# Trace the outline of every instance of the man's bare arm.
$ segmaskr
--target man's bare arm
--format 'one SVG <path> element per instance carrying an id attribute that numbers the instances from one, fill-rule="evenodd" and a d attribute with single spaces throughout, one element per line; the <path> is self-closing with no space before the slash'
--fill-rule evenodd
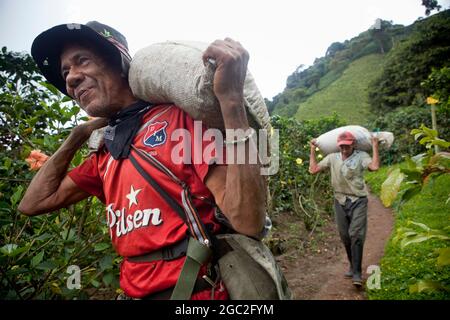
<path id="1" fill-rule="evenodd" d="M 315 152 L 316 148 L 315 139 L 313 139 L 310 143 L 310 154 L 309 169 L 309 173 L 310 173 L 314 175 L 318 173 L 324 169 L 320 167 L 319 167 L 316 160 Z"/>
<path id="2" fill-rule="evenodd" d="M 225 166 L 217 166 L 212 168 L 204 182 L 213 194 L 217 204 L 237 232 L 251 236 L 257 236 L 264 227 L 266 211 L 266 191 L 264 178 L 260 173 L 260 164 L 250 164 L 248 160 L 243 164 L 231 163 Z M 247 130 L 249 126 L 245 110 L 243 89 L 247 70 L 247 65 L 249 57 L 247 51 L 237 42 L 227 38 L 223 41 L 219 40 L 210 45 L 202 57 L 206 63 L 210 57 L 216 61 L 216 68 L 214 82 L 214 92 L 219 101 L 226 129 L 240 129 Z M 257 148 L 253 140 L 249 139 L 245 142 L 246 161 L 250 153 L 257 153 Z"/>
<path id="3" fill-rule="evenodd" d="M 251 236 L 256 236 L 260 234 L 264 226 L 266 210 L 265 183 L 260 173 L 260 169 L 258 165 L 247 165 L 241 164 L 239 165 L 215 166 L 211 168 L 205 182 L 208 188 L 212 193 L 218 206 L 228 219 L 233 227 L 237 232 Z"/>
<path id="4" fill-rule="evenodd" d="M 52 155 L 40 169 L 31 182 L 26 192 L 19 205 L 18 210 L 23 213 L 31 216 L 53 211 L 79 201 L 89 196 L 89 194 L 80 189 L 67 174 L 68 167 L 73 157 L 77 151 L 89 137 L 93 130 L 106 125 L 106 119 L 94 119 L 74 128 L 70 135 L 57 151 Z"/>
<path id="5" fill-rule="evenodd" d="M 378 138 L 374 137 L 372 137 L 372 161 L 368 166 L 369 171 L 376 171 L 379 169 L 380 163 L 378 147 Z"/>

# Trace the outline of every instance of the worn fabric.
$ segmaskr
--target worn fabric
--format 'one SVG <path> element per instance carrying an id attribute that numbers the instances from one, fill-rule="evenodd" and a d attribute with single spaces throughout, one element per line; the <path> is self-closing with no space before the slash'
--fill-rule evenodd
<path id="1" fill-rule="evenodd" d="M 362 197 L 353 202 L 349 199 L 347 199 L 343 206 L 335 199 L 334 203 L 335 217 L 340 237 L 345 247 L 348 259 L 352 267 L 353 275 L 357 275 L 361 276 L 361 269 L 363 253 L 363 248 L 367 230 L 367 207 L 368 201 L 367 197 Z"/>
<path id="2" fill-rule="evenodd" d="M 359 197 L 363 197 L 368 195 L 367 187 L 364 181 L 364 171 L 372 161 L 372 159 L 366 152 L 355 149 L 351 156 L 344 160 L 342 160 L 342 156 L 340 152 L 327 155 L 323 160 L 318 163 L 319 168 L 330 168 L 331 172 L 331 182 L 335 197 L 341 205 L 344 205 L 347 197 L 353 202 L 356 201 Z"/>
<path id="3" fill-rule="evenodd" d="M 184 222 L 136 170 L 129 159 L 114 160 L 109 152 L 104 148 L 89 157 L 82 165 L 69 172 L 69 177 L 83 190 L 98 197 L 106 206 L 106 213 L 110 236 L 117 253 L 125 258 L 121 265 L 120 284 L 126 295 L 136 298 L 141 298 L 151 294 L 174 286 L 182 268 L 185 257 L 169 261 L 159 261 L 136 263 L 127 260 L 126 257 L 140 255 L 171 245 L 183 239 L 188 231 Z M 214 197 L 204 183 L 211 163 L 219 162 L 220 152 L 204 153 L 208 158 L 203 158 L 203 151 L 199 155 L 193 148 L 204 150 L 213 142 L 201 140 L 205 128 L 191 119 L 185 112 L 173 105 L 160 105 L 152 108 L 143 118 L 141 129 L 136 135 L 133 142 L 135 146 L 153 155 L 177 176 L 188 184 L 193 195 L 209 199 L 210 203 L 194 197 L 193 201 L 205 226 L 213 233 L 218 233 L 221 228 L 220 224 L 215 218 L 215 209 L 211 203 Z M 181 188 L 161 172 L 141 159 L 137 159 L 141 165 L 181 206 Z M 183 156 L 186 162 L 178 161 L 176 155 Z M 192 143 L 188 146 L 188 136 L 192 137 Z M 217 146 L 216 150 L 222 150 Z M 181 128 L 184 130 L 174 131 Z M 205 273 L 204 267 L 201 272 Z"/>

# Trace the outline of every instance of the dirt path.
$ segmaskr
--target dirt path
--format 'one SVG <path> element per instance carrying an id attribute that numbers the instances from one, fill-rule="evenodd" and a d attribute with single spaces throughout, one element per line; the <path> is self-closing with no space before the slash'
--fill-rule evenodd
<path id="1" fill-rule="evenodd" d="M 294 293 L 295 299 L 318 300 L 362 300 L 367 298 L 364 289 L 359 290 L 354 287 L 349 279 L 345 279 L 343 275 L 348 268 L 347 256 L 341 243 L 333 220 L 329 219 L 321 229 L 323 235 L 317 243 L 302 254 L 298 254 L 291 252 L 285 253 L 277 258 L 284 271 L 291 289 Z M 366 270 L 369 265 L 378 265 L 383 254 L 385 245 L 391 233 L 394 221 L 391 210 L 384 207 L 376 196 L 370 195 L 368 199 L 368 230 L 364 247 L 363 268 L 363 278 L 367 278 Z"/>

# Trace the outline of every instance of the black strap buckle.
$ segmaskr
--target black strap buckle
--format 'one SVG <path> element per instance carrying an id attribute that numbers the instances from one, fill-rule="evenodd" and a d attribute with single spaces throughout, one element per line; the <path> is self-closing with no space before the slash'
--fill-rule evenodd
<path id="1" fill-rule="evenodd" d="M 163 247 L 162 254 L 162 259 L 166 261 L 170 261 L 186 255 L 188 244 L 188 238 L 186 238 L 172 246 L 164 248 Z"/>

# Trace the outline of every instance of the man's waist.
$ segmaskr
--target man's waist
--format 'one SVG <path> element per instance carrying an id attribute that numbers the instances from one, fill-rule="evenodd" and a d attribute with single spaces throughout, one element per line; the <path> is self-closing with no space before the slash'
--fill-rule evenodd
<path id="1" fill-rule="evenodd" d="M 146 274 L 144 282 L 137 283 L 133 283 L 134 288 L 129 292 L 127 282 L 122 284 L 124 284 L 125 297 L 128 294 L 132 296 L 141 296 L 140 299 L 149 300 L 163 300 L 170 299 L 177 279 L 174 275 L 178 273 L 184 261 L 173 261 L 187 255 L 186 254 L 188 243 L 188 237 L 176 243 L 143 255 L 129 257 L 125 257 L 125 262 L 121 267 L 121 272 L 124 276 L 122 280 L 129 279 L 132 271 L 134 279 L 139 274 Z M 219 279 L 214 266 L 210 263 L 202 265 L 193 289 L 193 294 L 212 289 L 217 283 Z M 157 267 L 152 267 L 149 263 L 157 263 Z M 142 266 L 135 270 L 136 264 Z M 152 278 L 157 281 L 151 281 Z"/>
<path id="2" fill-rule="evenodd" d="M 126 260 L 131 262 L 138 263 L 151 262 L 160 260 L 169 261 L 174 260 L 186 255 L 188 243 L 188 238 L 185 238 L 180 241 L 168 246 L 166 246 L 160 249 L 137 256 L 125 257 Z"/>
<path id="3" fill-rule="evenodd" d="M 358 192 L 344 191 L 334 190 L 334 195 L 340 196 L 355 197 L 367 197 L 368 193 L 366 190 L 362 190 Z"/>

